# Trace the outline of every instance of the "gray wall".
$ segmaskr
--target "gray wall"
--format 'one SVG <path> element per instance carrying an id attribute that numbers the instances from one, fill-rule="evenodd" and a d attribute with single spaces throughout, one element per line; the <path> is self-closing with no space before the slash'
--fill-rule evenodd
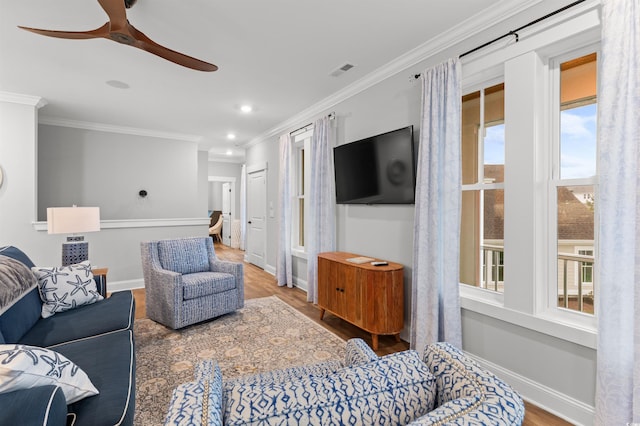
<path id="1" fill-rule="evenodd" d="M 200 173 L 197 168 L 206 166 L 206 155 L 198 154 L 195 144 L 111 133 L 62 128 L 54 126 L 38 126 L 38 112 L 35 106 L 11 99 L 7 101 L 0 98 L 0 163 L 5 175 L 5 181 L 0 190 L 0 246 L 14 245 L 24 250 L 37 265 L 60 265 L 61 244 L 65 239 L 65 235 L 48 235 L 45 228 L 35 225 L 47 205 L 89 204 L 101 207 L 102 219 L 134 220 L 125 228 L 104 226 L 100 232 L 86 234 L 91 262 L 96 266 L 109 268 L 108 281 L 110 290 L 138 287 L 142 285 L 140 241 L 186 236 L 207 235 L 206 199 L 199 200 L 198 195 L 206 185 L 206 170 Z M 47 160 L 55 159 L 57 165 L 49 164 L 42 171 L 38 170 L 38 143 L 41 138 Z M 146 208 L 137 197 L 137 193 L 143 186 L 149 191 L 149 202 L 153 208 Z M 183 185 L 190 186 L 184 190 L 190 197 L 181 196 L 175 182 L 166 180 L 172 175 Z M 171 172 L 176 156 L 183 169 Z M 178 197 L 182 206 L 170 206 L 167 200 L 174 200 Z M 150 166 L 144 169 L 139 168 L 139 160 Z M 68 157 L 52 151 L 56 146 Z M 38 203 L 39 192 L 45 201 Z M 143 158 L 154 158 L 154 162 L 149 162 Z M 43 186 L 38 191 L 38 181 Z M 159 161 L 165 165 L 152 164 Z"/>
<path id="2" fill-rule="evenodd" d="M 524 387 L 530 399 L 561 415 L 589 423 L 589 412 L 593 410 L 595 387 L 595 368 L 596 350 L 471 311 L 462 309 L 463 349 L 500 372 L 519 378 L 518 384 Z M 323 111 L 318 116 L 334 111 L 338 121 L 338 145 L 413 124 L 416 142 L 420 137 L 421 81 L 409 82 L 409 76 L 476 46 L 479 40 L 487 40 L 560 7 L 558 3 L 547 1 L 538 5 L 527 14 L 523 14 L 485 31 L 481 36 L 466 40 L 425 60 L 411 69 L 400 72 Z M 394 261 L 405 265 L 405 330 L 401 336 L 407 340 L 410 325 L 411 287 L 414 206 L 398 205 L 386 206 L 338 205 L 336 209 L 338 250 Z M 278 166 L 278 137 L 275 136 L 247 148 L 247 166 L 268 162 L 268 187 L 267 202 L 273 202 L 277 210 Z M 277 253 L 278 211 L 274 218 L 268 218 L 267 235 L 267 270 L 275 271 Z M 306 269 L 302 260 L 296 259 L 294 263 L 294 280 L 306 281 Z M 311 121 L 306 118 L 280 133 L 293 130 Z"/>
<path id="3" fill-rule="evenodd" d="M 47 125 L 39 125 L 38 143 L 38 220 L 46 220 L 46 207 L 73 206 L 99 206 L 102 220 L 202 217 L 206 213 L 206 206 L 199 202 L 198 191 L 198 153 L 196 143 L 141 136 Z M 137 194 L 144 189 L 149 194 L 143 198 Z"/>

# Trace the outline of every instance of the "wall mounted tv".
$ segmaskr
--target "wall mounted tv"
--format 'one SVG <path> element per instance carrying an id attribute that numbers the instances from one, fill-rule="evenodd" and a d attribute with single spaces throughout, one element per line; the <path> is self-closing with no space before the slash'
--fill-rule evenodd
<path id="1" fill-rule="evenodd" d="M 334 157 L 336 200 L 337 204 L 413 204 L 415 199 L 415 163 L 413 137 L 413 126 L 408 126 L 403 128 L 338 146 L 334 148 Z"/>

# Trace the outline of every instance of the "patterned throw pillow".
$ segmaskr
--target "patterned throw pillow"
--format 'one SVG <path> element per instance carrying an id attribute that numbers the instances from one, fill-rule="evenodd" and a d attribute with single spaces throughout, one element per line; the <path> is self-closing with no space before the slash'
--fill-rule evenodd
<path id="1" fill-rule="evenodd" d="M 88 260 L 78 264 L 62 267 L 33 267 L 32 271 L 38 279 L 38 283 L 40 296 L 43 302 L 42 311 L 42 317 L 47 318 L 57 313 L 76 308 L 76 307 L 93 303 L 104 299 L 99 293 L 91 271 L 91 266 Z"/>
<path id="2" fill-rule="evenodd" d="M 88 396 L 95 395 L 99 393 L 84 371 L 61 354 L 48 349 L 23 345 L 0 345 L 0 393 L 1 393 L 47 385 L 58 385 L 62 390 L 68 404 L 76 402 Z"/>

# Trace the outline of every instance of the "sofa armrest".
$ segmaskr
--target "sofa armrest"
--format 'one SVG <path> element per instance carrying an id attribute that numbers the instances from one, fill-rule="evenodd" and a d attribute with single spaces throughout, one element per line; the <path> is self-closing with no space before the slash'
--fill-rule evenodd
<path id="1" fill-rule="evenodd" d="M 458 349 L 447 343 L 441 342 L 427 346 L 424 355 L 424 361 L 436 379 L 437 390 L 436 401 L 436 408 L 411 424 L 439 424 L 466 425 L 470 423 L 500 425 L 508 426 L 521 425 L 524 418 L 524 404 L 519 394 L 512 388 L 492 373 L 482 368 Z"/>
<path id="2" fill-rule="evenodd" d="M 210 359 L 199 364 L 196 368 L 196 381 L 179 385 L 173 392 L 168 412 L 165 419 L 165 425 L 181 425 L 222 426 L 222 374 L 217 364 Z"/>
<path id="3" fill-rule="evenodd" d="M 67 417 L 67 407 L 65 397 L 60 387 L 53 385 L 47 385 L 0 394 L 0 424 L 5 425 L 14 424 L 18 424 L 26 426 L 36 425 L 41 426 L 65 426 Z"/>
<path id="4" fill-rule="evenodd" d="M 369 347 L 365 341 L 359 338 L 353 338 L 347 341 L 345 353 L 345 366 L 350 367 L 365 364 L 379 359 L 378 355 Z"/>

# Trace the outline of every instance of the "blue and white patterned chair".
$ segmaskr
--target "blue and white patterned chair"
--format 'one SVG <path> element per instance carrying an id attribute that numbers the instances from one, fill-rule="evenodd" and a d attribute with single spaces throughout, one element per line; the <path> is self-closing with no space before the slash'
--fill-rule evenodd
<path id="1" fill-rule="evenodd" d="M 244 285 L 243 264 L 217 260 L 214 250 L 212 239 L 208 236 L 141 242 L 141 251 L 145 290 L 147 317 L 173 329 L 177 329 L 231 312 L 244 306 Z"/>
<path id="2" fill-rule="evenodd" d="M 490 372 L 482 369 L 459 350 L 446 343 L 439 343 L 428 346 L 421 360 L 416 351 L 407 351 L 379 357 L 360 339 L 351 339 L 347 343 L 345 360 L 329 362 L 268 372 L 224 381 L 217 365 L 211 360 L 200 363 L 196 369 L 196 380 L 175 388 L 164 425 L 270 425 L 275 424 L 298 425 L 350 424 L 357 425 L 493 425 L 504 426 L 521 425 L 524 418 L 524 404 L 517 392 Z"/>

